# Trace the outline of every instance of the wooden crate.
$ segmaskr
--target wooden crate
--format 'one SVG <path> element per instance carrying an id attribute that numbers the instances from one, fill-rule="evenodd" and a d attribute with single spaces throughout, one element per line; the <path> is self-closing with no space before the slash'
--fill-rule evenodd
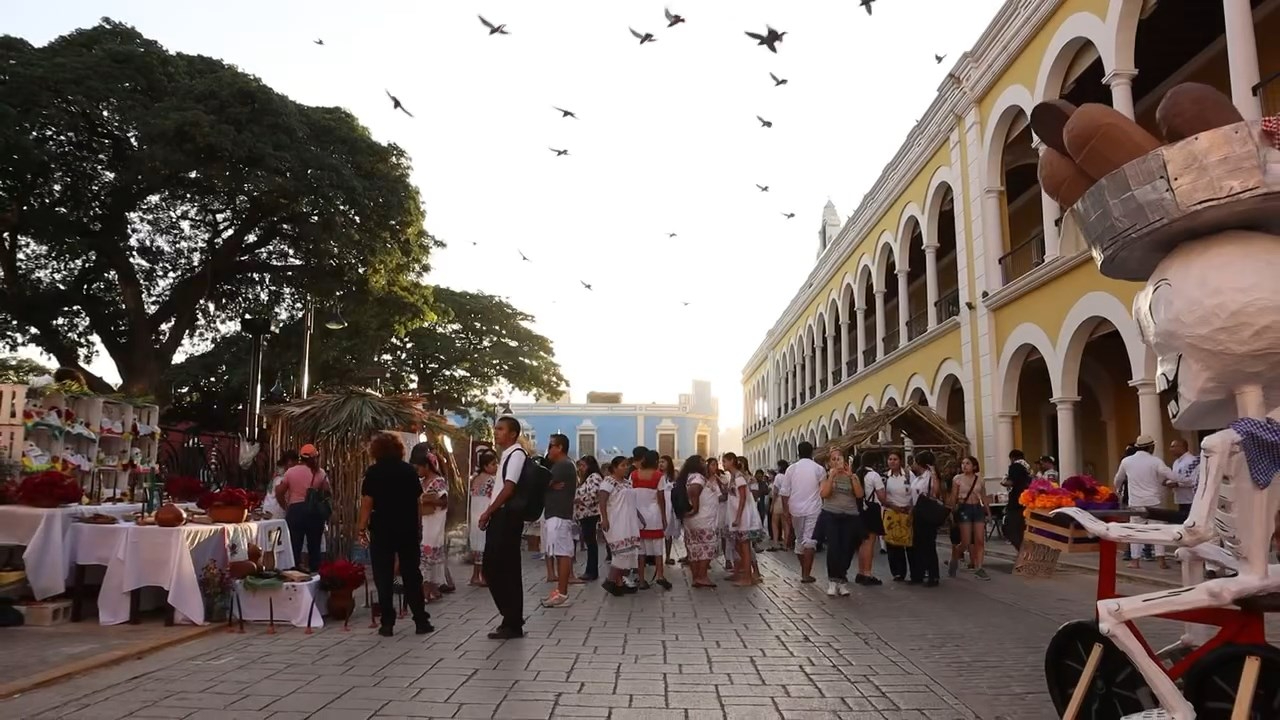
<path id="1" fill-rule="evenodd" d="M 1098 553 L 1099 542 L 1083 528 L 1065 516 L 1052 516 L 1046 511 L 1032 510 L 1026 521 L 1026 530 L 1023 535 L 1022 546 L 1015 561 L 1014 574 L 1032 577 L 1050 577 L 1055 573 L 1061 553 Z"/>

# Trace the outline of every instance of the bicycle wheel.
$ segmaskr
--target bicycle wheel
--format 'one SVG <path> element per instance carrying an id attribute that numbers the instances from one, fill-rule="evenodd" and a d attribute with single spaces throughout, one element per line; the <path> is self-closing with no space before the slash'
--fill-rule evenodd
<path id="1" fill-rule="evenodd" d="M 1257 657 L 1262 661 L 1259 676 L 1253 695 L 1250 712 L 1246 717 L 1250 720 L 1273 720 L 1280 717 L 1280 653 L 1280 649 L 1270 645 L 1228 645 L 1213 650 L 1196 662 L 1184 675 L 1184 696 L 1195 707 L 1197 720 L 1231 720 L 1243 670 L 1248 657 Z"/>
<path id="2" fill-rule="evenodd" d="M 1095 673 L 1086 687 L 1086 695 L 1078 716 L 1079 720 L 1120 720 L 1126 716 L 1157 707 L 1147 683 L 1126 655 L 1098 630 L 1096 622 L 1091 620 L 1077 620 L 1063 624 L 1051 639 L 1045 652 L 1045 674 L 1051 699 L 1059 716 L 1065 712 L 1096 642 L 1102 645 L 1102 657 Z"/>

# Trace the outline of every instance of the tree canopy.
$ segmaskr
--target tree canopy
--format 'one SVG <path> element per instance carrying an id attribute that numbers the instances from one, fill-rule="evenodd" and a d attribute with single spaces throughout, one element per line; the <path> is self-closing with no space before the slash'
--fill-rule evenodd
<path id="1" fill-rule="evenodd" d="M 307 295 L 345 304 L 360 293 L 404 301 L 384 322 L 405 329 L 430 318 L 422 278 L 432 246 L 406 154 L 395 145 L 380 143 L 345 109 L 304 106 L 272 90 L 256 78 L 213 58 L 170 52 L 126 25 L 107 19 L 36 48 L 17 36 L 0 38 L 0 221 L 0 346 L 36 345 L 65 367 L 83 370 L 97 339 L 116 364 L 126 393 L 165 395 L 163 377 L 184 343 L 223 346 L 237 319 L 255 313 L 297 318 Z M 109 391 L 105 381 L 84 372 L 94 390 Z"/>
<path id="2" fill-rule="evenodd" d="M 553 356 L 552 342 L 527 326 L 534 319 L 497 296 L 438 287 L 430 288 L 432 319 L 409 327 L 387 322 L 388 316 L 399 314 L 383 295 L 366 295 L 343 311 L 348 327 L 337 331 L 323 327 L 324 311 L 319 309 L 311 346 L 311 387 L 315 393 L 347 387 L 378 387 L 384 392 L 421 394 L 427 409 L 465 413 L 488 408 L 498 387 L 541 396 L 557 393 L 567 384 Z M 225 337 L 209 350 L 177 363 L 167 375 L 173 394 L 168 418 L 194 420 L 228 430 L 238 427 L 247 395 L 249 339 L 239 334 Z M 287 396 L 294 396 L 300 371 L 303 327 L 294 321 L 268 341 L 263 377 L 264 392 L 278 381 Z"/>

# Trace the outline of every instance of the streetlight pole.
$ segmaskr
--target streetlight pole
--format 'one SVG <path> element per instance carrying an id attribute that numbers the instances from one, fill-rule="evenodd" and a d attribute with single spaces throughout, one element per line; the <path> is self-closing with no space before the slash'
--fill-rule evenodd
<path id="1" fill-rule="evenodd" d="M 303 342 L 299 388 L 299 400 L 308 398 L 309 382 L 309 363 L 311 336 L 314 328 L 314 304 L 312 298 L 308 294 L 303 317 Z"/>

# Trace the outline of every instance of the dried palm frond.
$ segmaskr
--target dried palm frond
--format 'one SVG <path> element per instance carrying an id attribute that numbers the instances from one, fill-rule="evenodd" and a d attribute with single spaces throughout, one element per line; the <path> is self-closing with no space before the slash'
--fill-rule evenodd
<path id="1" fill-rule="evenodd" d="M 287 421 L 292 435 L 313 440 L 344 438 L 364 439 L 379 431 L 394 429 L 407 429 L 419 426 L 426 420 L 426 415 L 412 399 L 394 396 L 386 397 L 363 391 L 353 390 L 340 393 L 320 394 L 288 404 L 268 409 L 269 416 Z"/>

